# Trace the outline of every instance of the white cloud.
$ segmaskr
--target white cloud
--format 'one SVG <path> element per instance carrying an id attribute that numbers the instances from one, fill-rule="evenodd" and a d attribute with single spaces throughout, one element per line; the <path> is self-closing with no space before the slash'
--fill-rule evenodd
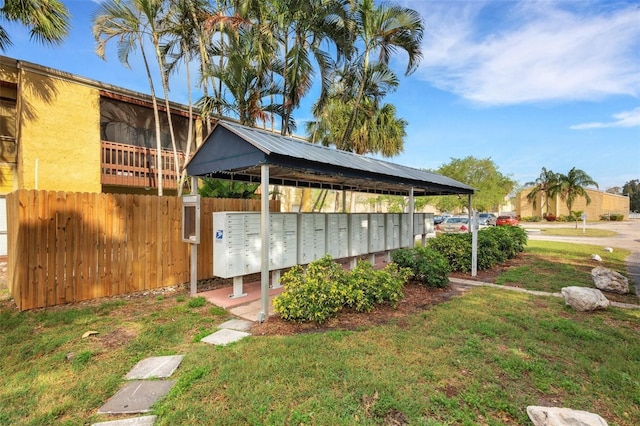
<path id="1" fill-rule="evenodd" d="M 586 123 L 570 126 L 571 129 L 575 130 L 579 130 L 600 128 L 623 127 L 640 127 L 640 107 L 633 110 L 621 112 L 613 115 L 614 121 L 606 122 L 594 122 Z"/>
<path id="2" fill-rule="evenodd" d="M 425 39 L 423 43 L 423 60 L 418 74 L 440 89 L 451 91 L 472 102 L 487 105 L 505 105 L 534 102 L 600 99 L 612 95 L 640 96 L 640 58 L 637 53 L 640 48 L 640 11 L 635 4 L 625 9 L 608 10 L 600 3 L 600 11 L 589 10 L 587 2 L 462 2 L 438 1 L 426 4 L 416 1 L 406 3 L 419 10 L 425 19 Z"/>

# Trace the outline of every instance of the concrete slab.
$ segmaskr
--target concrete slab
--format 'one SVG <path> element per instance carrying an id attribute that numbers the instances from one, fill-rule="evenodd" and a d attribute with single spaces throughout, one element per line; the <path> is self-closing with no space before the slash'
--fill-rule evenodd
<path id="1" fill-rule="evenodd" d="M 175 384 L 175 381 L 161 380 L 156 381 L 132 381 L 128 383 L 102 406 L 98 411 L 99 414 L 128 414 L 145 413 L 149 411 L 152 405 L 167 394 Z"/>
<path id="2" fill-rule="evenodd" d="M 223 329 L 227 329 L 239 331 L 248 332 L 251 330 L 253 323 L 252 321 L 237 319 L 232 319 L 218 326 L 218 328 Z"/>
<path id="3" fill-rule="evenodd" d="M 102 422 L 94 423 L 90 426 L 154 426 L 157 416 L 153 415 L 151 416 L 146 416 L 124 419 Z"/>
<path id="4" fill-rule="evenodd" d="M 202 342 L 215 345 L 224 345 L 238 341 L 245 337 L 250 336 L 250 334 L 245 332 L 235 330 L 225 329 L 221 329 L 216 332 L 200 340 L 203 341 Z"/>
<path id="5" fill-rule="evenodd" d="M 175 355 L 173 356 L 168 356 L 150 357 L 139 361 L 125 377 L 128 380 L 137 380 L 155 378 L 165 378 L 170 377 L 180 364 L 183 358 L 183 355 Z"/>

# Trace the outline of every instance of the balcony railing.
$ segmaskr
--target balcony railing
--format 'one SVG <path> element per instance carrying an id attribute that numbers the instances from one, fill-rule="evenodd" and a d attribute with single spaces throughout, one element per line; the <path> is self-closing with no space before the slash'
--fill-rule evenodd
<path id="1" fill-rule="evenodd" d="M 111 185 L 153 188 L 157 187 L 157 179 L 156 164 L 157 150 L 150 148 L 146 148 L 105 141 L 102 141 L 101 166 L 101 184 L 106 185 Z M 175 170 L 173 152 L 169 150 L 162 150 L 161 156 L 163 189 L 177 189 L 178 177 Z M 178 157 L 181 166 L 184 162 L 184 155 L 179 152 Z"/>

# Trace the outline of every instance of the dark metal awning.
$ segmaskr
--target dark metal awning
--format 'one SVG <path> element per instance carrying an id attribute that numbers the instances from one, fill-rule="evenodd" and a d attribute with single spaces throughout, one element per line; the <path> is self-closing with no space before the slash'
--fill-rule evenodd
<path id="1" fill-rule="evenodd" d="M 269 165 L 269 183 L 275 185 L 353 191 L 378 194 L 409 195 L 412 187 L 415 196 L 436 195 L 474 194 L 474 189 L 470 186 L 441 175 L 314 144 L 298 139 L 225 121 L 220 120 L 186 166 L 189 176 L 206 177 L 249 182 L 260 182 L 262 165 Z"/>

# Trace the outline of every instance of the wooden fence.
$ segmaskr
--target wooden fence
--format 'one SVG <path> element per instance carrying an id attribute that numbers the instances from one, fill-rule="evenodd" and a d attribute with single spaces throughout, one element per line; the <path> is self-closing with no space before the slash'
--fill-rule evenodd
<path id="1" fill-rule="evenodd" d="M 19 309 L 24 310 L 148 290 L 189 282 L 189 245 L 181 241 L 181 201 L 179 197 L 165 197 L 117 194 L 75 193 L 20 190 L 7 195 L 8 239 L 8 278 L 10 290 Z M 198 280 L 213 277 L 213 264 L 212 213 L 216 211 L 260 211 L 260 200 L 222 199 L 203 198 L 201 204 L 201 243 L 198 248 Z M 270 201 L 270 210 L 279 211 L 279 201 Z"/>

